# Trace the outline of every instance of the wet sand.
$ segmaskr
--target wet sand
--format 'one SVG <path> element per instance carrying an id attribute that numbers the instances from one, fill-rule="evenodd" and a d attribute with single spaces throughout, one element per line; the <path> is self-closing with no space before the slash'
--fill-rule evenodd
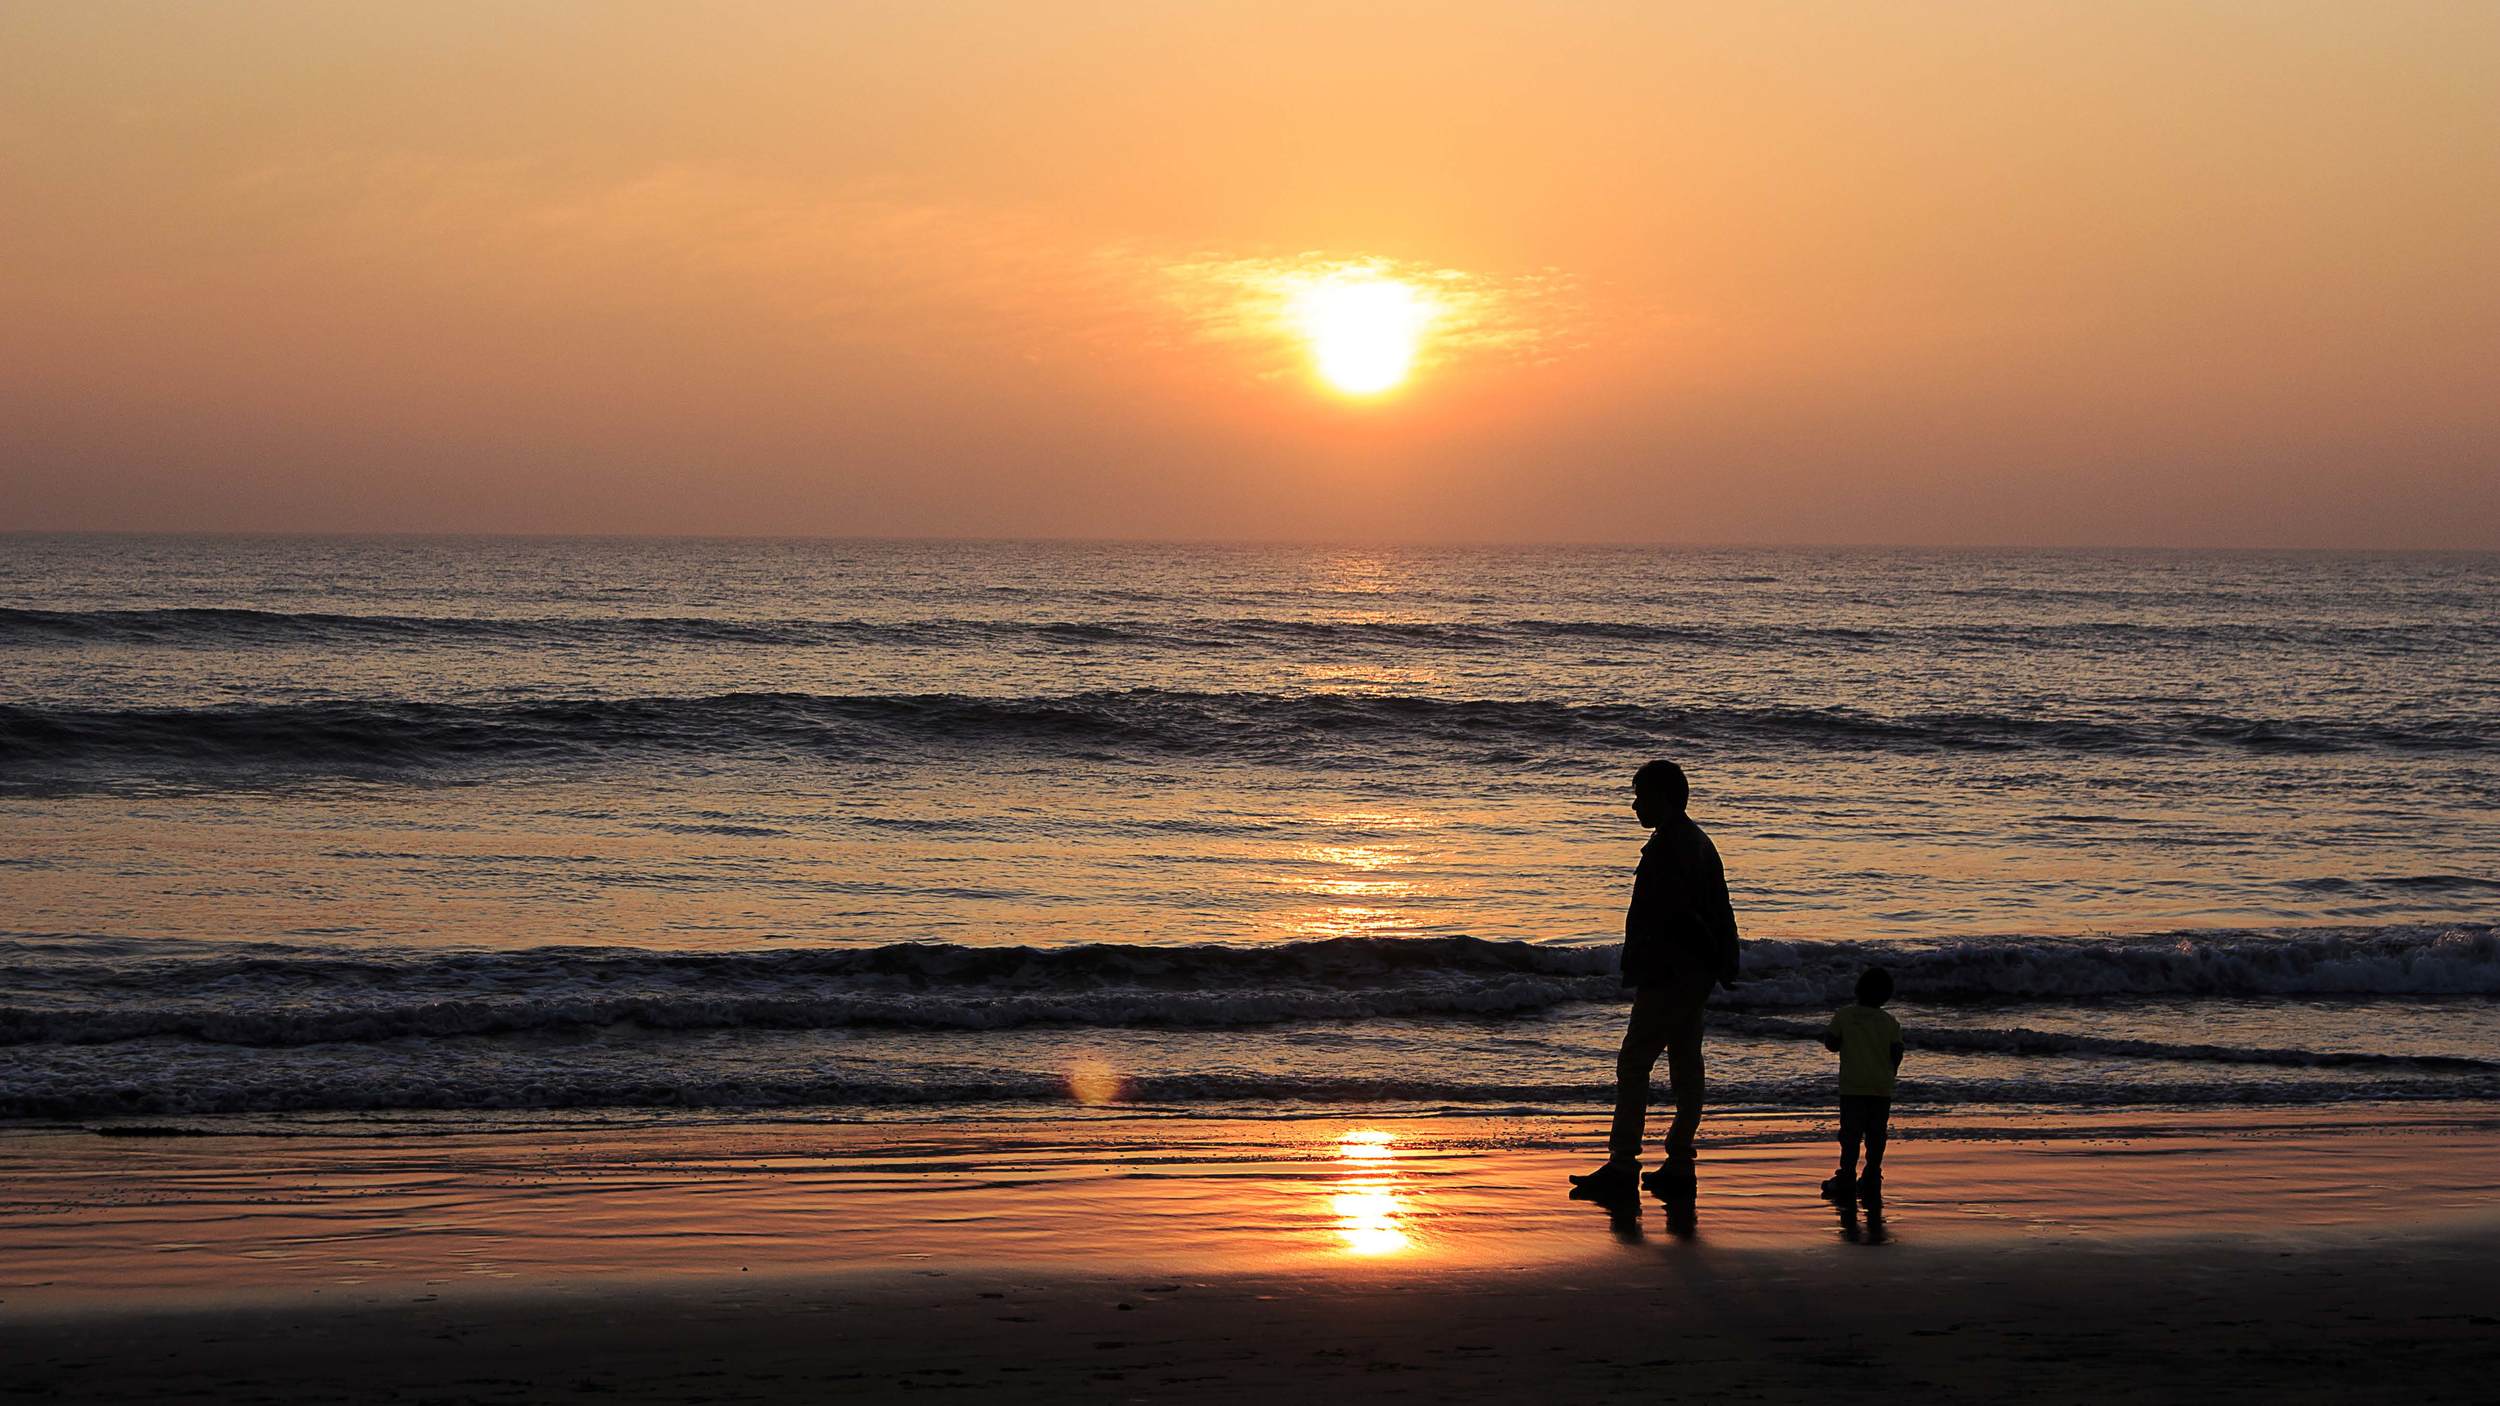
<path id="1" fill-rule="evenodd" d="M 1011 1271 L 930 1271 L 926 1278 L 728 1285 L 293 1308 L 90 1315 L 0 1328 L 14 1396 L 85 1401 L 623 1400 L 680 1402 L 890 1400 L 942 1388 L 993 1399 L 1274 1400 L 1284 1393 L 1428 1400 L 2145 1401 L 2491 1401 L 2500 1390 L 2491 1262 L 2500 1239 L 2487 1228 L 2469 1236 L 2315 1244 L 2298 1251 L 2213 1243 L 2031 1250 L 1904 1247 L 1882 1255 L 1753 1250 L 1536 1270 L 1300 1277 L 1082 1277 Z"/>
<path id="2" fill-rule="evenodd" d="M 1757 1399 L 2159 1400 L 2256 1394 L 2290 1400 L 2499 1400 L 2500 1127 L 2489 1110 L 2380 1108 L 2319 1114 L 1943 1119 L 1898 1142 L 1881 1221 L 1816 1199 L 1827 1150 L 1812 1119 L 1722 1117 L 1689 1222 L 1651 1201 L 1630 1216 L 1564 1199 L 1559 1176 L 1583 1163 L 1591 1126 L 1547 1120 L 1117 1120 L 829 1128 L 801 1124 L 272 1139 L 21 1134 L 0 1140 L 10 1204 L 0 1221 L 0 1354 L 17 1395 L 80 1400 L 882 1399 L 947 1386 L 1007 1398 L 1244 1399 L 1295 1390 L 1491 1399 L 1717 1393 Z"/>

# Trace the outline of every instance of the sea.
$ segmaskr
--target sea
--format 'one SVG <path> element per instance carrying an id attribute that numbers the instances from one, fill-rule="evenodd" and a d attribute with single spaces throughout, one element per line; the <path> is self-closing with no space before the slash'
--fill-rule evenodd
<path id="1" fill-rule="evenodd" d="M 2187 1108 L 2500 1099 L 2500 555 L 2384 554 L 18 534 L 0 537 L 0 1124 L 184 1129 L 752 1118 L 850 1120 L 1580 1113 L 1604 1105 L 1624 1006 L 1613 953 L 1640 843 L 1628 777 L 1652 757 L 1678 760 L 1725 863 L 1744 937 L 1742 981 L 1710 1013 L 1709 1097 L 1719 1109 L 1817 1110 L 1833 1096 L 1822 1025 L 1869 964 L 1896 976 L 1905 1109 Z"/>

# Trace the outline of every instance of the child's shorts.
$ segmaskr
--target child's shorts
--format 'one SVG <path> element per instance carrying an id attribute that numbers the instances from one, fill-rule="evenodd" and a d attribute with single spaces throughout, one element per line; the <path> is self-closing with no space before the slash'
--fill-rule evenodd
<path id="1" fill-rule="evenodd" d="M 1882 1137 L 1886 1134 L 1892 1099 L 1888 1096 L 1842 1094 L 1839 1098 L 1840 1112 L 1839 1134 L 1844 1138 L 1862 1136 Z"/>

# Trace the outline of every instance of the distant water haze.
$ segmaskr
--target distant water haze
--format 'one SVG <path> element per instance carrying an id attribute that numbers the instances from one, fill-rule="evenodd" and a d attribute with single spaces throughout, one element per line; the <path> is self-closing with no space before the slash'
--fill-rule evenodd
<path id="1" fill-rule="evenodd" d="M 1849 542 L 2489 548 L 2500 544 L 2500 284 L 2489 236 L 2500 224 L 2500 8 L 2446 2 L 1755 6 L 1249 3 L 1038 6 L 1005 0 L 678 9 L 573 0 L 493 11 L 285 0 L 239 7 L 14 5 L 1 14 L 0 528 L 61 529 L 688 532 L 1242 540 Z"/>

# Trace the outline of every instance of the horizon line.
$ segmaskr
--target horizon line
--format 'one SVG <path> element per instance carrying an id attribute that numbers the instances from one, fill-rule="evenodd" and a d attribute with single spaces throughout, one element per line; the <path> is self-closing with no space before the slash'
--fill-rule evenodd
<path id="1" fill-rule="evenodd" d="M 2267 545 L 2167 542 L 2035 543 L 2001 541 L 1928 541 L 1724 539 L 1439 539 L 1288 537 L 1018 535 L 918 533 L 841 533 L 402 529 L 324 529 L 0 528 L 0 537 L 347 539 L 562 541 L 797 542 L 902 544 L 1273 548 L 1277 547 L 1430 550 L 1913 551 L 2007 551 L 2053 553 L 2129 552 L 2267 554 L 2495 555 L 2500 546 L 2402 546 L 2335 544 Z"/>

